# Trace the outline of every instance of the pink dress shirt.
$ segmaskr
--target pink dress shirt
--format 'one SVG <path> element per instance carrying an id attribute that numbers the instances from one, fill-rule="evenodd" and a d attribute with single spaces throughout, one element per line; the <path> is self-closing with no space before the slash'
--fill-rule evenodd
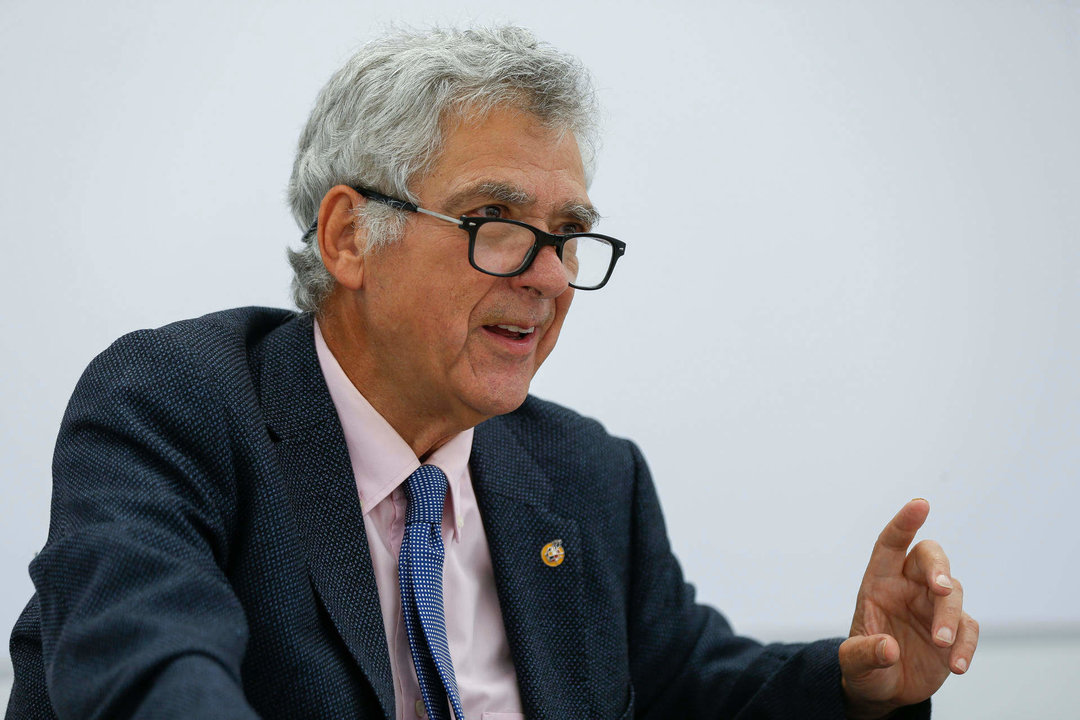
<path id="1" fill-rule="evenodd" d="M 496 593 L 489 549 L 472 485 L 468 465 L 473 435 L 472 428 L 451 439 L 425 461 L 442 469 L 449 480 L 442 527 L 445 547 L 444 576 L 444 602 L 448 641 L 464 713 L 468 720 L 524 720 L 516 678 Z M 409 446 L 355 388 L 327 346 L 316 321 L 315 343 L 320 366 L 342 426 L 358 491 L 378 591 L 393 677 L 397 720 L 426 717 L 401 611 L 398 577 L 398 558 L 403 536 L 406 502 L 402 482 L 421 464 Z"/>

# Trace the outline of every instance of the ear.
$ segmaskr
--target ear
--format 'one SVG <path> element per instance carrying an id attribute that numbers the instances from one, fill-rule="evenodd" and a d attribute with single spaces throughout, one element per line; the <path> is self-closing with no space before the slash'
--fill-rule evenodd
<path id="1" fill-rule="evenodd" d="M 364 253 L 366 245 L 366 229 L 357 229 L 355 221 L 355 208 L 367 200 L 349 186 L 338 185 L 331 188 L 324 196 L 321 202 L 318 218 L 317 240 L 324 265 L 340 286 L 350 290 L 359 290 L 363 283 Z"/>

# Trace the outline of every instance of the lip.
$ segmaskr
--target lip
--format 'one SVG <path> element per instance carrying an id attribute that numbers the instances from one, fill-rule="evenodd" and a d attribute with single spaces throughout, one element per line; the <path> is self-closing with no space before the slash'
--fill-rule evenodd
<path id="1" fill-rule="evenodd" d="M 527 356 L 533 353 L 539 341 L 539 337 L 542 333 L 542 326 L 538 324 L 515 322 L 501 322 L 484 325 L 479 328 L 485 338 L 503 352 L 517 356 Z M 535 327 L 534 331 L 520 338 L 512 338 L 490 330 L 496 325 L 514 325 L 520 327 Z"/>

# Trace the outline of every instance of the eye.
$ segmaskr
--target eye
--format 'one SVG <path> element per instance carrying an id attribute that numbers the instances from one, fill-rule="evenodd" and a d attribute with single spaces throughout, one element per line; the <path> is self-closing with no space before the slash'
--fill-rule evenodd
<path id="1" fill-rule="evenodd" d="M 505 217 L 506 213 L 503 207 L 496 205 L 487 205 L 478 209 L 477 216 L 482 217 L 489 217 L 496 218 Z"/>
<path id="2" fill-rule="evenodd" d="M 588 229 L 579 223 L 570 222 L 560 225 L 556 231 L 556 234 L 564 235 L 569 234 L 588 232 Z"/>

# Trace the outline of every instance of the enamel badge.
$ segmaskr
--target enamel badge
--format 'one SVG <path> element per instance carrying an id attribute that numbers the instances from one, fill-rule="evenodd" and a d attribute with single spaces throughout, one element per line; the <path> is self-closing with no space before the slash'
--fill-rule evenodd
<path id="1" fill-rule="evenodd" d="M 565 551 L 562 545 L 562 539 L 556 539 L 545 545 L 541 550 L 541 558 L 546 565 L 550 567 L 555 567 L 563 562 L 565 555 Z"/>

